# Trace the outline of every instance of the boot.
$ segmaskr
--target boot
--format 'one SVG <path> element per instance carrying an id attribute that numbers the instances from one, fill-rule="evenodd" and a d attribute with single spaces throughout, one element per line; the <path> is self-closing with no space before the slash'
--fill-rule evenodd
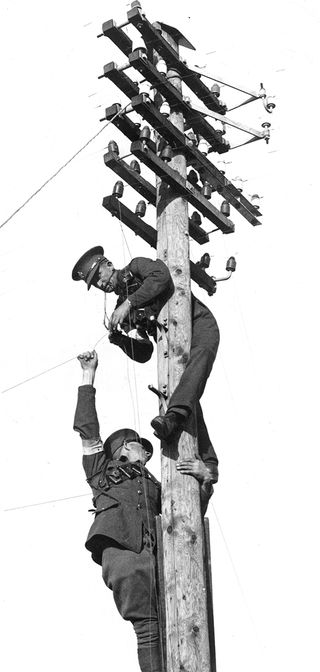
<path id="1" fill-rule="evenodd" d="M 181 414 L 173 411 L 169 411 L 163 416 L 157 416 L 151 421 L 151 425 L 155 431 L 155 435 L 162 440 L 168 441 L 181 427 L 181 426 L 185 417 Z"/>

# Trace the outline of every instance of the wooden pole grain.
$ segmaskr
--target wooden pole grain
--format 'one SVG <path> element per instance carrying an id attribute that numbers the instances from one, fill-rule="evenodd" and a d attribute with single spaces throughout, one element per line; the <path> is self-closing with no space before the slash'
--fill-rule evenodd
<path id="1" fill-rule="evenodd" d="M 197 450 L 196 428 L 192 418 L 179 437 L 169 443 L 162 442 L 161 470 L 162 474 L 162 525 L 166 626 L 167 672 L 211 672 L 208 631 L 206 583 L 204 569 L 204 545 L 198 481 L 194 477 L 180 474 L 175 467 L 179 458 L 193 457 Z M 189 356 L 191 339 L 191 304 L 188 217 L 188 204 L 185 198 L 178 196 L 165 182 L 157 180 L 157 256 L 167 264 L 175 285 L 175 292 L 159 316 L 159 321 L 168 327 L 167 334 L 162 330 L 158 336 L 158 377 L 159 389 L 170 398 L 180 379 Z M 169 166 L 178 171 L 182 177 L 186 177 L 187 168 L 185 154 L 176 149 Z M 171 110 L 170 121 L 184 133 L 184 120 L 181 111 Z M 181 79 L 177 71 L 169 70 L 167 76 L 170 82 L 181 92 Z M 162 32 L 163 37 L 178 51 L 179 46 L 171 34 Z M 166 410 L 160 401 L 160 414 Z"/>

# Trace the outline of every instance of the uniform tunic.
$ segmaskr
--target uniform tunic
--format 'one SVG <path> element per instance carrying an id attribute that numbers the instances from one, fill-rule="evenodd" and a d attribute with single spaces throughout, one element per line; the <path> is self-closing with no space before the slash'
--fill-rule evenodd
<path id="1" fill-rule="evenodd" d="M 115 479 L 119 478 L 119 467 L 125 467 L 127 462 L 107 459 L 101 443 L 101 451 L 83 455 L 83 465 L 87 479 L 93 493 L 93 497 L 95 518 L 90 528 L 85 546 L 91 553 L 94 561 L 101 564 L 102 552 L 107 542 L 112 539 L 122 546 L 138 554 L 143 549 L 143 541 L 146 531 L 154 538 L 154 516 L 160 512 L 161 501 L 160 490 L 160 484 L 141 463 L 136 463 L 137 469 L 142 474 L 130 479 L 126 479 L 116 484 L 107 485 L 107 478 L 109 474 Z M 98 440 L 100 431 L 95 406 L 95 388 L 90 385 L 81 385 L 78 392 L 78 400 L 73 428 L 80 433 L 82 439 L 89 440 Z"/>
<path id="2" fill-rule="evenodd" d="M 84 448 L 83 465 L 88 482 L 92 488 L 95 518 L 90 528 L 85 546 L 91 552 L 93 560 L 102 566 L 102 574 L 105 584 L 112 590 L 115 603 L 119 612 L 124 619 L 132 622 L 137 638 L 139 663 L 142 672 L 161 672 L 161 660 L 155 580 L 155 531 L 154 516 L 160 512 L 160 484 L 140 462 L 131 464 L 127 461 L 107 459 L 100 437 L 99 425 L 95 405 L 95 390 L 92 385 L 81 385 L 78 391 L 78 399 L 74 422 L 74 429 L 79 432 L 87 448 Z M 121 479 L 121 468 L 130 473 L 130 467 L 139 472 L 134 478 Z M 111 478 L 119 482 L 113 484 Z"/>

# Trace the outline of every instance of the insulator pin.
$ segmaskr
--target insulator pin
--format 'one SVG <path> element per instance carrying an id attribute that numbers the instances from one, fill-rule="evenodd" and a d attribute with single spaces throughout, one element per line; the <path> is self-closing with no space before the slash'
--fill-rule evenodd
<path id="1" fill-rule="evenodd" d="M 191 216 L 191 218 L 190 218 L 193 224 L 200 226 L 202 223 L 202 219 L 200 214 L 196 211 L 194 211 Z"/>
<path id="2" fill-rule="evenodd" d="M 135 211 L 135 214 L 139 216 L 140 217 L 144 217 L 144 216 L 146 212 L 146 204 L 144 200 L 140 200 L 137 204 Z"/>
<path id="3" fill-rule="evenodd" d="M 230 215 L 230 206 L 228 202 L 229 201 L 224 200 L 221 204 L 220 210 L 223 215 L 227 217 L 231 216 Z"/>
<path id="4" fill-rule="evenodd" d="M 160 110 L 159 110 L 162 115 L 166 117 L 169 117 L 170 113 L 170 106 L 168 102 L 164 100 L 160 107 Z"/>
<path id="5" fill-rule="evenodd" d="M 139 162 L 135 159 L 133 159 L 130 163 L 130 169 L 138 173 L 139 175 L 141 172 L 141 170 Z"/>
<path id="6" fill-rule="evenodd" d="M 201 138 L 199 142 L 198 147 L 199 151 L 205 155 L 207 155 L 209 151 L 209 143 L 203 138 Z"/>
<path id="7" fill-rule="evenodd" d="M 198 184 L 198 174 L 193 169 L 188 173 L 187 178 L 188 180 L 191 184 L 196 185 Z"/>
<path id="8" fill-rule="evenodd" d="M 202 195 L 207 199 L 210 200 L 210 199 L 212 195 L 212 188 L 210 184 L 206 181 L 205 181 L 201 191 Z"/>
<path id="9" fill-rule="evenodd" d="M 148 126 L 144 126 L 141 131 L 140 134 L 140 139 L 143 143 L 144 144 L 148 144 L 148 142 L 150 139 L 151 132 L 150 131 L 150 127 Z"/>
<path id="10" fill-rule="evenodd" d="M 188 144 L 193 146 L 197 146 L 198 143 L 196 134 L 191 131 L 187 134 L 186 139 L 187 137 L 187 142 Z"/>
<path id="11" fill-rule="evenodd" d="M 117 198 L 121 198 L 123 195 L 124 187 L 124 183 L 120 180 L 116 182 L 113 188 L 112 196 L 113 195 L 117 197 Z"/>
<path id="12" fill-rule="evenodd" d="M 141 82 L 139 82 L 139 94 L 146 94 L 150 99 L 151 90 L 151 86 L 149 82 L 145 81 Z"/>
<path id="13" fill-rule="evenodd" d="M 173 151 L 171 146 L 170 145 L 166 145 L 162 151 L 160 156 L 163 161 L 170 162 L 173 156 Z"/>
<path id="14" fill-rule="evenodd" d="M 111 140 L 108 144 L 108 151 L 117 154 L 119 157 L 119 148 L 117 143 L 113 140 Z"/>
<path id="15" fill-rule="evenodd" d="M 211 88 L 211 92 L 217 96 L 219 99 L 220 95 L 220 86 L 216 83 L 214 83 Z"/>
<path id="16" fill-rule="evenodd" d="M 200 267 L 204 269 L 209 268 L 210 264 L 210 257 L 209 253 L 205 253 L 197 263 Z"/>
<path id="17" fill-rule="evenodd" d="M 257 209 L 259 209 L 260 205 L 260 196 L 257 194 L 253 194 L 251 198 L 251 202 L 253 206 Z"/>
<path id="18" fill-rule="evenodd" d="M 165 60 L 160 58 L 157 63 L 156 66 L 157 71 L 161 74 L 165 76 L 167 73 L 167 66 Z"/>
<path id="19" fill-rule="evenodd" d="M 226 270 L 233 273 L 236 269 L 236 261 L 235 257 L 231 256 L 227 261 L 226 266 Z"/>

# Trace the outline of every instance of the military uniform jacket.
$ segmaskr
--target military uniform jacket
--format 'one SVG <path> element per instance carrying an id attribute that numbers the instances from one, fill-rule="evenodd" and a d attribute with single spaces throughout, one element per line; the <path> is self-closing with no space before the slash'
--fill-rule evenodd
<path id="1" fill-rule="evenodd" d="M 127 331 L 137 325 L 141 319 L 138 312 L 143 312 L 147 320 L 150 318 L 156 318 L 162 308 L 174 292 L 174 285 L 169 271 L 165 263 L 158 259 L 154 261 L 148 258 L 140 257 L 136 257 L 124 268 L 118 271 L 118 277 L 115 292 L 119 297 L 116 305 L 116 308 L 129 298 L 131 305 L 130 313 L 121 326 Z M 155 335 L 155 329 L 150 323 L 144 327 L 153 335 Z"/>
<path id="2" fill-rule="evenodd" d="M 142 550 L 145 530 L 155 537 L 155 525 L 154 518 L 160 511 L 161 500 L 160 493 L 160 484 L 140 462 L 131 464 L 127 461 L 108 459 L 103 451 L 83 455 L 83 465 L 88 482 L 93 492 L 94 520 L 90 528 L 85 545 L 91 553 L 94 561 L 101 564 L 102 552 L 107 542 L 111 539 L 128 549 L 138 553 Z M 82 439 L 99 439 L 99 425 L 95 405 L 95 388 L 90 385 L 81 385 L 78 392 L 78 400 L 73 428 L 80 433 Z M 134 470 L 130 478 L 123 478 L 121 470 L 129 472 L 132 466 Z"/>

